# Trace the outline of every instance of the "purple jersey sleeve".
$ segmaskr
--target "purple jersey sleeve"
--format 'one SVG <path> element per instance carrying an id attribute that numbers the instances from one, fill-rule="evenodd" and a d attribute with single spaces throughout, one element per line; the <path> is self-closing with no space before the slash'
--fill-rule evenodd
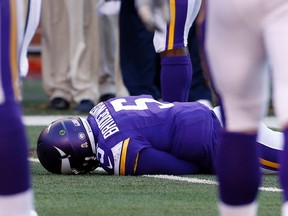
<path id="1" fill-rule="evenodd" d="M 133 138 L 128 138 L 119 142 L 115 142 L 112 140 L 108 141 L 110 142 L 98 143 L 97 156 L 103 169 L 107 171 L 109 174 L 120 175 L 135 175 L 136 173 L 138 161 L 139 153 L 141 150 L 146 148 L 151 145 L 143 138 L 137 138 L 131 137 Z"/>
<path id="2" fill-rule="evenodd" d="M 264 145 L 260 143 L 257 143 L 258 148 L 260 153 L 260 160 L 261 168 L 264 172 L 269 173 L 274 173 L 278 171 L 279 169 L 279 161 L 280 155 L 282 150 L 280 149 L 273 148 L 269 146 Z"/>
<path id="3" fill-rule="evenodd" d="M 165 152 L 157 150 L 153 148 L 145 148 L 140 152 L 138 161 L 137 166 L 136 173 L 137 175 L 152 174 L 159 174 L 176 175 L 180 175 L 195 174 L 199 173 L 200 169 L 198 165 L 192 162 L 179 159 L 170 153 Z"/>

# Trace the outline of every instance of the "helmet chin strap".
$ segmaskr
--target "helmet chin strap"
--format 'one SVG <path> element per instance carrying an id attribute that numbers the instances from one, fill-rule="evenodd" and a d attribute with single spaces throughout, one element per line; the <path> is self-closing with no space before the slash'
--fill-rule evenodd
<path id="1" fill-rule="evenodd" d="M 90 140 L 92 150 L 95 155 L 96 153 L 96 145 L 93 133 L 91 128 L 87 120 L 81 117 L 79 117 L 82 122 L 88 136 L 89 142 Z"/>

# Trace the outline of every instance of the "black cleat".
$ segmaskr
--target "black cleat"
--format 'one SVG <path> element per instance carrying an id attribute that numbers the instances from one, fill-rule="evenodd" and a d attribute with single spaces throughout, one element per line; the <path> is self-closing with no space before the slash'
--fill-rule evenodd
<path id="1" fill-rule="evenodd" d="M 69 109 L 70 105 L 68 101 L 66 99 L 59 97 L 57 97 L 53 99 L 49 102 L 48 107 L 48 108 L 52 109 L 61 110 L 65 110 Z"/>
<path id="2" fill-rule="evenodd" d="M 79 104 L 75 107 L 75 111 L 79 112 L 80 113 L 87 113 L 95 106 L 93 102 L 90 100 L 81 100 Z"/>
<path id="3" fill-rule="evenodd" d="M 114 94 L 105 94 L 100 97 L 99 102 L 100 102 L 106 101 L 112 98 L 115 98 L 117 96 Z"/>

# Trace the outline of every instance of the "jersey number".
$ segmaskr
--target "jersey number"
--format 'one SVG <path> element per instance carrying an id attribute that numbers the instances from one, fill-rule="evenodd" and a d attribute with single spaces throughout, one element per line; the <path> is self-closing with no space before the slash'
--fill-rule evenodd
<path id="1" fill-rule="evenodd" d="M 114 108 L 115 111 L 117 112 L 123 110 L 145 110 L 149 109 L 147 105 L 147 103 L 154 103 L 159 105 L 158 107 L 161 109 L 169 108 L 174 106 L 174 104 L 170 103 L 164 103 L 154 100 L 156 99 L 150 98 L 139 98 L 135 100 L 135 104 L 133 105 L 128 105 L 122 104 L 127 102 L 127 100 L 123 98 L 119 98 L 121 99 L 117 99 L 110 102 Z"/>

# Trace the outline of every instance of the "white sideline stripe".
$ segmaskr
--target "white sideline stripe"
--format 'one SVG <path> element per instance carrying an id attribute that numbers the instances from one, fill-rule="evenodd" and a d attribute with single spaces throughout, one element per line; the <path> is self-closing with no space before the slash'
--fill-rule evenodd
<path id="1" fill-rule="evenodd" d="M 282 192 L 282 189 L 275 188 L 271 187 L 261 187 L 259 188 L 261 191 L 274 192 Z"/>
<path id="2" fill-rule="evenodd" d="M 58 119 L 63 117 L 67 117 L 70 115 L 58 115 L 46 116 L 37 115 L 33 116 L 25 116 L 23 117 L 23 121 L 26 126 L 45 126 Z M 276 118 L 272 116 L 273 117 L 269 116 L 269 117 L 264 118 L 263 122 L 269 127 L 274 128 L 279 128 L 279 124 Z M 82 116 L 80 117 L 86 118 L 86 116 Z"/>
<path id="3" fill-rule="evenodd" d="M 23 116 L 22 118 L 24 125 L 29 126 L 46 126 L 50 124 L 52 122 L 58 119 L 64 117 L 68 117 L 75 116 L 77 115 L 53 115 L 49 116 L 39 115 L 31 116 Z M 85 118 L 88 116 L 79 116 Z"/>
<path id="4" fill-rule="evenodd" d="M 144 175 L 145 177 L 156 178 L 170 180 L 183 181 L 191 183 L 200 184 L 214 185 L 218 185 L 219 184 L 215 181 L 205 179 L 195 178 L 182 177 L 178 176 L 168 175 Z M 282 190 L 277 188 L 269 187 L 261 187 L 258 189 L 262 191 L 273 192 L 282 192 Z"/>

